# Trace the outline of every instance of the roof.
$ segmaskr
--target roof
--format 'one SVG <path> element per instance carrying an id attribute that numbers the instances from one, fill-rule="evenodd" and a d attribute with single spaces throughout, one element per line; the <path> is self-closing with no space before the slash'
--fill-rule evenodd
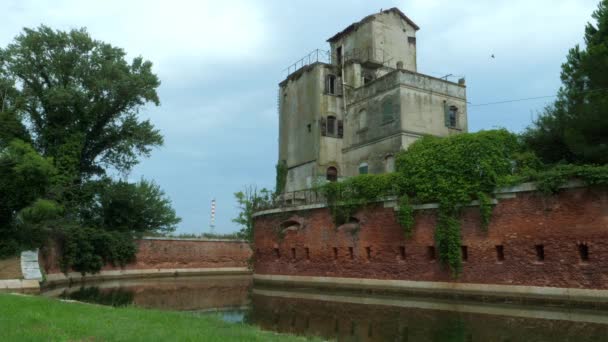
<path id="1" fill-rule="evenodd" d="M 389 9 L 367 16 L 358 22 L 353 23 L 346 28 L 340 32 L 336 34 L 327 40 L 327 42 L 332 42 L 337 40 L 343 36 L 358 28 L 360 26 L 374 19 L 377 14 L 386 14 L 392 12 L 397 14 L 410 25 L 416 30 L 419 30 L 420 28 L 400 10 L 396 7 L 394 7 Z"/>

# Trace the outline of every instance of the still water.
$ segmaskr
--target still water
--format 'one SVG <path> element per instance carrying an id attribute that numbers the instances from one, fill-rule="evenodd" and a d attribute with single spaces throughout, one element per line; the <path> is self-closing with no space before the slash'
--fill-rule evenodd
<path id="1" fill-rule="evenodd" d="M 266 330 L 344 341 L 499 341 L 503 342 L 512 341 L 608 341 L 608 311 L 571 309 L 566 307 L 519 306 L 508 304 L 491 304 L 406 297 L 393 297 L 354 293 L 326 293 L 305 289 L 296 289 L 253 287 L 250 276 L 234 277 L 201 277 L 111 281 L 51 289 L 47 289 L 42 295 L 116 306 L 134 305 L 138 307 L 191 312 L 195 314 L 219 314 L 224 320 L 238 324 L 254 324 Z"/>

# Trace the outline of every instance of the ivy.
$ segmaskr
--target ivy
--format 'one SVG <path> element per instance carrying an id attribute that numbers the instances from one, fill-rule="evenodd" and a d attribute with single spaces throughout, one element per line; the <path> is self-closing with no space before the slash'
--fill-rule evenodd
<path id="1" fill-rule="evenodd" d="M 478 197 L 479 206 L 481 221 L 481 228 L 485 231 L 487 231 L 490 221 L 493 210 L 492 200 L 487 194 L 483 193 L 479 193 L 477 197 Z"/>
<path id="2" fill-rule="evenodd" d="M 412 236 L 414 224 L 414 208 L 410 203 L 409 196 L 404 195 L 400 197 L 398 205 L 399 206 L 399 210 L 397 214 L 397 218 L 399 223 L 402 227 L 406 238 L 410 238 Z"/>
<path id="3" fill-rule="evenodd" d="M 285 160 L 281 160 L 283 161 L 279 161 L 276 165 L 276 175 L 275 194 L 280 194 L 284 192 L 287 180 L 288 170 L 287 164 Z"/>

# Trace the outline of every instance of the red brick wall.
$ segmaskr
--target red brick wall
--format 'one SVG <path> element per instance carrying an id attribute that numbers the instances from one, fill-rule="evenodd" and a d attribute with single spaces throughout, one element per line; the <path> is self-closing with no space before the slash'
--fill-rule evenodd
<path id="1" fill-rule="evenodd" d="M 215 241 L 193 240 L 146 240 L 138 240 L 138 251 L 135 262 L 128 265 L 124 269 L 163 269 L 198 268 L 248 267 L 248 261 L 251 255 L 251 249 L 247 243 L 238 241 Z M 46 248 L 40 255 L 41 266 L 47 274 L 60 272 L 57 248 Z M 108 264 L 103 270 L 117 269 Z"/>
<path id="2" fill-rule="evenodd" d="M 463 245 L 468 248 L 468 260 L 464 263 L 462 275 L 456 280 L 436 261 L 429 260 L 428 247 L 434 245 L 435 210 L 416 210 L 416 224 L 412 238 L 406 240 L 398 223 L 393 209 L 375 205 L 361 210 L 355 215 L 360 221 L 359 231 L 344 227 L 336 228 L 327 209 L 291 212 L 258 217 L 255 224 L 256 274 L 347 277 L 425 281 L 448 281 L 495 284 L 608 289 L 608 191 L 604 189 L 578 188 L 566 190 L 549 197 L 534 192 L 518 193 L 516 198 L 500 200 L 494 210 L 490 226 L 487 232 L 481 231 L 478 208 L 466 208 L 462 218 Z M 287 230 L 282 238 L 276 232 L 281 223 L 289 220 L 301 222 L 300 230 Z M 580 260 L 578 243 L 588 244 L 589 259 L 586 263 Z M 535 245 L 544 245 L 544 262 L 537 261 Z M 504 261 L 497 261 L 496 245 L 504 245 Z M 405 247 L 405 259 L 401 259 L 401 247 Z M 275 257 L 275 247 L 280 251 L 280 258 Z M 370 248 L 371 259 L 367 257 L 366 247 Z M 296 258 L 292 259 L 292 248 L 295 248 Z M 338 258 L 334 258 L 334 248 L 337 248 Z M 353 258 L 350 257 L 349 247 L 353 249 Z M 306 247 L 310 258 L 306 259 Z"/>

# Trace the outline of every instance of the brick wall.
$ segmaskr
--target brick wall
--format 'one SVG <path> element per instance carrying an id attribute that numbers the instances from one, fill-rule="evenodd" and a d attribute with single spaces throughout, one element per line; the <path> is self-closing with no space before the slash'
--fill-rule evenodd
<path id="1" fill-rule="evenodd" d="M 246 267 L 252 251 L 246 242 L 236 241 L 200 240 L 159 239 L 146 239 L 137 241 L 138 251 L 135 262 L 128 265 L 124 269 L 176 269 L 199 268 Z M 51 247 L 43 250 L 40 254 L 40 264 L 47 274 L 60 273 L 59 260 L 57 248 Z M 102 270 L 119 269 L 107 264 Z"/>
<path id="2" fill-rule="evenodd" d="M 464 263 L 462 275 L 456 280 L 440 264 L 429 256 L 429 248 L 433 246 L 436 210 L 417 210 L 413 237 L 406 240 L 396 219 L 396 211 L 379 204 L 360 210 L 355 216 L 359 221 L 359 226 L 351 224 L 336 228 L 329 212 L 326 208 L 259 216 L 255 219 L 255 274 L 343 277 L 424 281 L 449 281 L 471 283 L 608 289 L 608 193 L 607 189 L 576 188 L 562 190 L 558 195 L 548 196 L 533 192 L 521 192 L 513 194 L 514 198 L 501 199 L 495 208 L 489 229 L 486 233 L 480 228 L 478 208 L 472 207 L 465 210 L 462 219 L 462 244 L 466 247 L 468 258 Z M 545 260 L 540 260 L 541 249 L 542 245 Z M 502 246 L 502 257 L 496 251 Z"/>

